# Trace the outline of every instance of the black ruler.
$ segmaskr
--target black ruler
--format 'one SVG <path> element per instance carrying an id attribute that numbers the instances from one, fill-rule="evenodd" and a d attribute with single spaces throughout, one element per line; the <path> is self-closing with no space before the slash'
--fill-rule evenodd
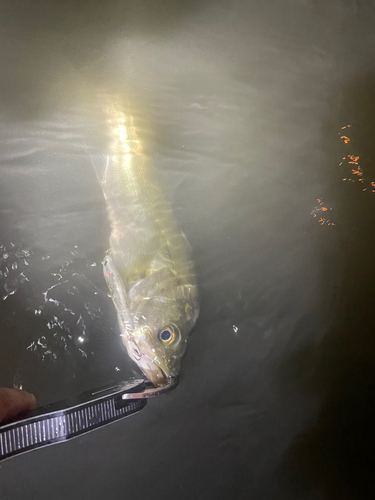
<path id="1" fill-rule="evenodd" d="M 16 420 L 5 422 L 0 425 L 0 461 L 27 451 L 64 441 L 140 411 L 147 403 L 147 399 L 126 399 L 126 394 L 141 393 L 146 389 L 145 381 L 139 379 L 119 383 L 86 392 L 75 398 L 54 403 L 28 412 Z"/>

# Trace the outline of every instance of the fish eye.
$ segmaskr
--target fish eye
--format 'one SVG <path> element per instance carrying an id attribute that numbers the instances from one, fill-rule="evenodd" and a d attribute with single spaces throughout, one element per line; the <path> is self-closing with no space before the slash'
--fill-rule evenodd
<path id="1" fill-rule="evenodd" d="M 167 327 L 162 328 L 159 334 L 159 337 L 161 341 L 165 344 L 170 344 L 174 341 L 175 337 L 175 333 L 172 327 L 167 326 Z"/>
<path id="2" fill-rule="evenodd" d="M 168 330 L 164 330 L 160 335 L 161 339 L 164 341 L 165 341 L 169 340 L 171 336 L 171 332 Z"/>

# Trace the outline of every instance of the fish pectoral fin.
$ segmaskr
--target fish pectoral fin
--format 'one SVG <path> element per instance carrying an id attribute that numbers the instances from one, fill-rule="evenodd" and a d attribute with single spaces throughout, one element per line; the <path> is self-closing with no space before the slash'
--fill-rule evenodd
<path id="1" fill-rule="evenodd" d="M 160 296 L 162 296 L 166 286 L 172 287 L 175 279 L 168 268 L 163 268 L 156 271 L 146 275 L 136 283 L 132 286 L 128 293 L 131 300 L 137 297 L 154 297 L 155 300 Z"/>
<path id="2" fill-rule="evenodd" d="M 111 237 L 110 242 L 112 253 L 116 266 L 121 274 L 126 276 L 127 279 L 137 276 L 144 276 L 149 268 L 160 246 L 160 235 L 156 233 L 147 236 L 139 231 L 127 231 L 123 237 L 119 239 Z"/>

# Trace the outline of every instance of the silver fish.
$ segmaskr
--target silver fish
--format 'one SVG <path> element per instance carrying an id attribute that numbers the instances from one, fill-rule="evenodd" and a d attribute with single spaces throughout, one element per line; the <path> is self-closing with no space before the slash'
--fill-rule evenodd
<path id="1" fill-rule="evenodd" d="M 184 234 L 180 231 L 174 218 L 167 197 L 158 184 L 156 171 L 150 158 L 142 153 L 142 146 L 130 115 L 126 113 L 120 99 L 112 99 L 106 106 L 107 121 L 109 129 L 109 155 L 105 158 L 94 157 L 93 161 L 105 198 L 111 227 L 110 248 L 103 261 L 103 270 L 112 300 L 116 308 L 122 339 L 130 357 L 156 387 L 169 383 L 171 379 L 178 376 L 182 358 L 186 350 L 189 334 L 195 323 L 199 312 L 197 284 L 189 244 Z"/>

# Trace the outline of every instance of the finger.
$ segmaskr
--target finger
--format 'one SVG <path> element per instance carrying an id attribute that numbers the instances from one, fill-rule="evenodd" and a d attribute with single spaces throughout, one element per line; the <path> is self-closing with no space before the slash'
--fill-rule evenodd
<path id="1" fill-rule="evenodd" d="M 25 411 L 35 408 L 36 404 L 35 397 L 31 394 L 25 391 L 17 389 L 0 388 L 0 421 L 14 417 L 19 414 Z"/>

